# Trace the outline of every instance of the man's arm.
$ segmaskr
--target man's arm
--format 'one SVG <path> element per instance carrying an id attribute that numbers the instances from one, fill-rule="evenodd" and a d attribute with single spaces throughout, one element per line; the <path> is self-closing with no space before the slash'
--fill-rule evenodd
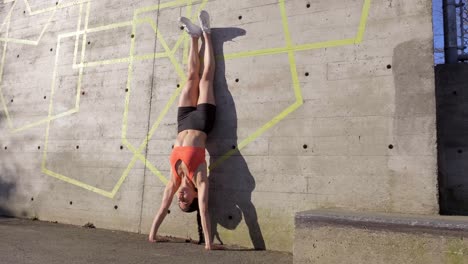
<path id="1" fill-rule="evenodd" d="M 155 217 L 152 224 L 148 239 L 151 242 L 156 242 L 156 235 L 161 224 L 166 216 L 168 212 L 169 207 L 172 201 L 174 194 L 177 190 L 180 185 L 180 181 L 175 183 L 173 178 L 172 177 L 170 182 L 166 185 L 163 196 L 162 202 L 160 208 Z"/>

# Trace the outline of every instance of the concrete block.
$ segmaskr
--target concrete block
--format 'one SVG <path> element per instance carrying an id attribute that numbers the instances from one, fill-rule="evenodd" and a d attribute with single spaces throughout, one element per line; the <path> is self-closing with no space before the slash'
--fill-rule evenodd
<path id="1" fill-rule="evenodd" d="M 357 212 L 335 211 L 308 211 L 296 214 L 294 248 L 294 263 L 340 263 L 344 262 L 351 263 L 388 263 L 392 262 L 407 263 L 462 263 L 467 260 L 464 252 L 467 246 L 464 241 L 466 225 L 463 219 L 446 217 L 407 215 L 393 215 Z"/>

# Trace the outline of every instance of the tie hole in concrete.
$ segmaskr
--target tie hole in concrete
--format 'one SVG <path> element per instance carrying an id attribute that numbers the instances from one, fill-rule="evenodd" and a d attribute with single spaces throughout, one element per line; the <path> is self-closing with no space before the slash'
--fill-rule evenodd
<path id="1" fill-rule="evenodd" d="M 242 16 L 239 16 L 238 19 L 241 20 L 242 20 Z"/>
<path id="2" fill-rule="evenodd" d="M 394 147 L 391 143 L 388 147 L 389 149 L 393 149 Z"/>
<path id="3" fill-rule="evenodd" d="M 311 4 L 310 6 L 310 3 L 307 3 L 306 6 L 306 8 L 310 8 Z"/>
<path id="4" fill-rule="evenodd" d="M 392 65 L 388 64 L 387 67 L 387 69 L 391 69 L 392 67 Z"/>
<path id="5" fill-rule="evenodd" d="M 118 208 L 117 204 L 116 206 L 115 204 L 114 209 L 117 210 Z"/>

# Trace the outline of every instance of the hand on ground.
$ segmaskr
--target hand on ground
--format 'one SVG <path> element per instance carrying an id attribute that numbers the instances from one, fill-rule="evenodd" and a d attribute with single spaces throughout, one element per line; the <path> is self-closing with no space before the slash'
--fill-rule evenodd
<path id="1" fill-rule="evenodd" d="M 225 250 L 226 248 L 224 246 L 220 245 L 214 245 L 214 244 L 210 246 L 206 245 L 205 248 L 207 250 Z"/>

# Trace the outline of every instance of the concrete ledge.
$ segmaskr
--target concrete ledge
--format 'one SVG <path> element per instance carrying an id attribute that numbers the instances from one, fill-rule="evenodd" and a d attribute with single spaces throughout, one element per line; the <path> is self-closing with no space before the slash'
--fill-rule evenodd
<path id="1" fill-rule="evenodd" d="M 421 233 L 428 233 L 426 232 L 448 234 L 452 233 L 458 236 L 462 233 L 468 236 L 468 217 L 450 216 L 418 215 L 396 214 L 373 213 L 367 212 L 351 212 L 331 210 L 312 210 L 298 213 L 295 218 L 296 227 L 311 227 L 321 225 L 340 225 L 368 229 L 376 229 L 400 232 Z"/>
<path id="2" fill-rule="evenodd" d="M 380 263 L 419 263 L 423 264 L 440 263 L 468 263 L 468 217 L 455 217 L 372 213 L 366 212 L 350 212 L 330 210 L 314 210 L 297 213 L 295 218 L 294 257 L 294 263 Z"/>

